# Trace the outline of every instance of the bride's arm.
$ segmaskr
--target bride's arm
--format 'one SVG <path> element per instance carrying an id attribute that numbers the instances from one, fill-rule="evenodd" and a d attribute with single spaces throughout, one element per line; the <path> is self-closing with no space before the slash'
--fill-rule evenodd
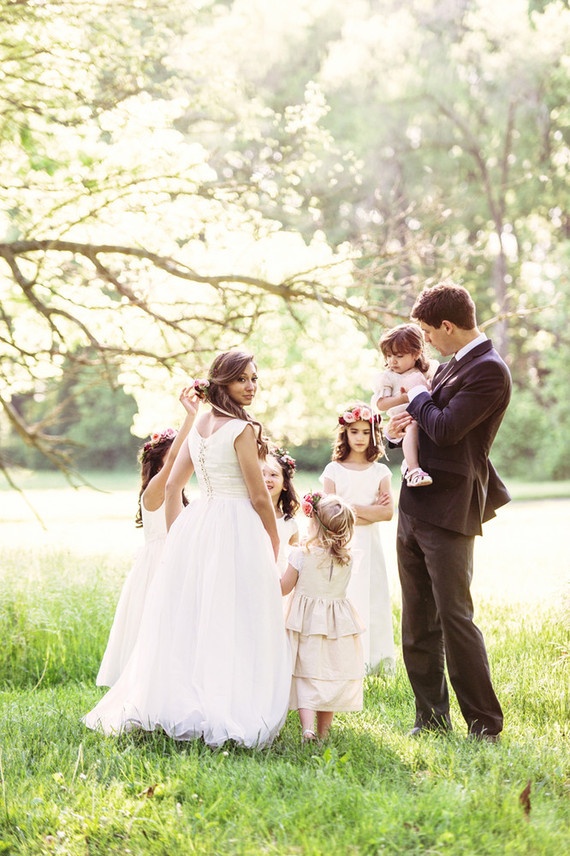
<path id="1" fill-rule="evenodd" d="M 194 470 L 194 466 L 190 456 L 188 445 L 185 443 L 180 450 L 175 461 L 167 481 L 165 491 L 165 510 L 167 529 L 169 530 L 175 520 L 181 512 L 183 507 L 182 498 L 182 490 L 188 481 Z"/>
<path id="2" fill-rule="evenodd" d="M 199 402 L 193 387 L 185 387 L 181 393 L 179 399 L 186 411 L 186 419 L 180 428 L 165 457 L 163 465 L 159 472 L 152 478 L 144 492 L 144 505 L 150 511 L 157 510 L 165 499 L 165 490 L 167 481 L 179 452 L 190 431 L 198 410 Z"/>
<path id="3" fill-rule="evenodd" d="M 253 507 L 259 515 L 266 530 L 270 537 L 276 560 L 279 552 L 279 539 L 274 509 L 272 501 L 264 481 L 259 461 L 257 444 L 254 434 L 253 426 L 248 425 L 236 439 L 234 445 L 240 466 Z"/>

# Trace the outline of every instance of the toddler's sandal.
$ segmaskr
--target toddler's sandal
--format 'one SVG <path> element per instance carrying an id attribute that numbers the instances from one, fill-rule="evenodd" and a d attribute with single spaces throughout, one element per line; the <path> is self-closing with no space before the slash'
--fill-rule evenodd
<path id="1" fill-rule="evenodd" d="M 316 734 L 313 730 L 309 729 L 305 729 L 302 734 L 302 743 L 305 744 L 316 740 Z"/>
<path id="2" fill-rule="evenodd" d="M 420 468 L 414 468 L 416 469 L 409 470 L 406 475 L 406 482 L 408 487 L 414 487 L 427 486 L 433 483 L 431 476 Z"/>

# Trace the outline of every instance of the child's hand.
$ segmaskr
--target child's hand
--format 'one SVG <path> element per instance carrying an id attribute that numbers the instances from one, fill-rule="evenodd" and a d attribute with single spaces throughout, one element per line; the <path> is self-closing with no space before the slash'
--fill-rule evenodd
<path id="1" fill-rule="evenodd" d="M 376 497 L 375 503 L 376 505 L 385 506 L 390 504 L 392 500 L 391 499 L 391 494 L 384 492 L 381 493 L 379 492 Z"/>
<path id="2" fill-rule="evenodd" d="M 199 400 L 196 394 L 194 387 L 191 386 L 183 388 L 179 396 L 179 400 L 189 415 L 193 415 L 195 416 L 198 411 L 199 405 Z"/>

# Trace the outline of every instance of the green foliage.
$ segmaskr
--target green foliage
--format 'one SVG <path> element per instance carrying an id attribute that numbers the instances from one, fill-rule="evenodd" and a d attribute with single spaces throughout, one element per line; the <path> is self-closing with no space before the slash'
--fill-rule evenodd
<path id="1" fill-rule="evenodd" d="M 42 384 L 42 393 L 31 392 L 12 397 L 12 404 L 28 423 L 45 426 L 47 436 L 65 436 L 68 449 L 73 452 L 76 464 L 82 468 L 111 469 L 129 466 L 135 460 L 140 442 L 130 432 L 137 406 L 134 398 L 117 385 L 117 371 L 109 364 L 104 376 L 96 365 L 90 365 L 89 353 L 86 351 L 63 363 L 60 381 Z M 4 456 L 14 464 L 32 469 L 48 468 L 51 464 L 37 448 L 28 446 L 17 435 L 4 444 Z"/>
<path id="2" fill-rule="evenodd" d="M 534 399 L 556 416 L 545 442 L 534 448 L 533 473 L 567 474 L 565 396 L 553 380 L 568 364 L 567 295 L 568 196 L 567 45 L 570 35 L 568 3 L 478 0 L 467 3 L 323 0 L 317 3 L 244 0 L 233 3 L 136 2 L 52 0 L 42 4 L 0 2 L 2 89 L 0 93 L 0 155 L 9 180 L 0 190 L 0 350 L 4 436 L 27 432 L 41 455 L 56 448 L 18 420 L 11 407 L 20 395 L 40 395 L 59 382 L 65 358 L 82 348 L 93 348 L 102 371 L 111 360 L 127 393 L 137 398 L 136 433 L 147 434 L 158 413 L 170 414 L 177 389 L 220 348 L 252 346 L 266 375 L 259 413 L 271 434 L 298 446 L 332 436 L 335 409 L 348 397 L 368 396 L 374 344 L 384 326 L 406 319 L 418 289 L 448 275 L 468 286 L 477 301 L 479 318 L 512 366 L 525 419 Z M 531 451 L 527 444 L 510 456 L 501 434 L 497 452 L 518 473 Z M 72 440 L 91 443 L 94 431 L 75 422 Z M 128 418 L 128 400 L 111 396 L 103 403 Z M 539 337 L 552 335 L 558 362 Z"/>
<path id="3" fill-rule="evenodd" d="M 0 597 L 0 632 L 4 641 L 0 655 L 0 684 L 6 687 L 32 687 L 38 684 L 49 686 L 89 679 L 98 668 L 116 603 L 120 580 L 124 577 L 127 567 L 105 555 L 89 560 L 89 576 L 84 572 L 78 575 L 70 563 L 69 555 L 61 551 L 47 551 L 41 554 L 37 551 L 5 550 L 2 557 L 3 581 Z"/>

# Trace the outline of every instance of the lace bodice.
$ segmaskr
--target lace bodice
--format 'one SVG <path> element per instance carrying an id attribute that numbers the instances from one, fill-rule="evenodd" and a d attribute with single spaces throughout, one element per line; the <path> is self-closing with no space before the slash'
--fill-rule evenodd
<path id="1" fill-rule="evenodd" d="M 249 423 L 244 420 L 232 419 L 225 423 L 207 438 L 202 437 L 194 425 L 191 430 L 188 439 L 189 449 L 202 496 L 208 499 L 217 498 L 249 498 L 248 492 L 234 446 L 235 441 Z"/>

